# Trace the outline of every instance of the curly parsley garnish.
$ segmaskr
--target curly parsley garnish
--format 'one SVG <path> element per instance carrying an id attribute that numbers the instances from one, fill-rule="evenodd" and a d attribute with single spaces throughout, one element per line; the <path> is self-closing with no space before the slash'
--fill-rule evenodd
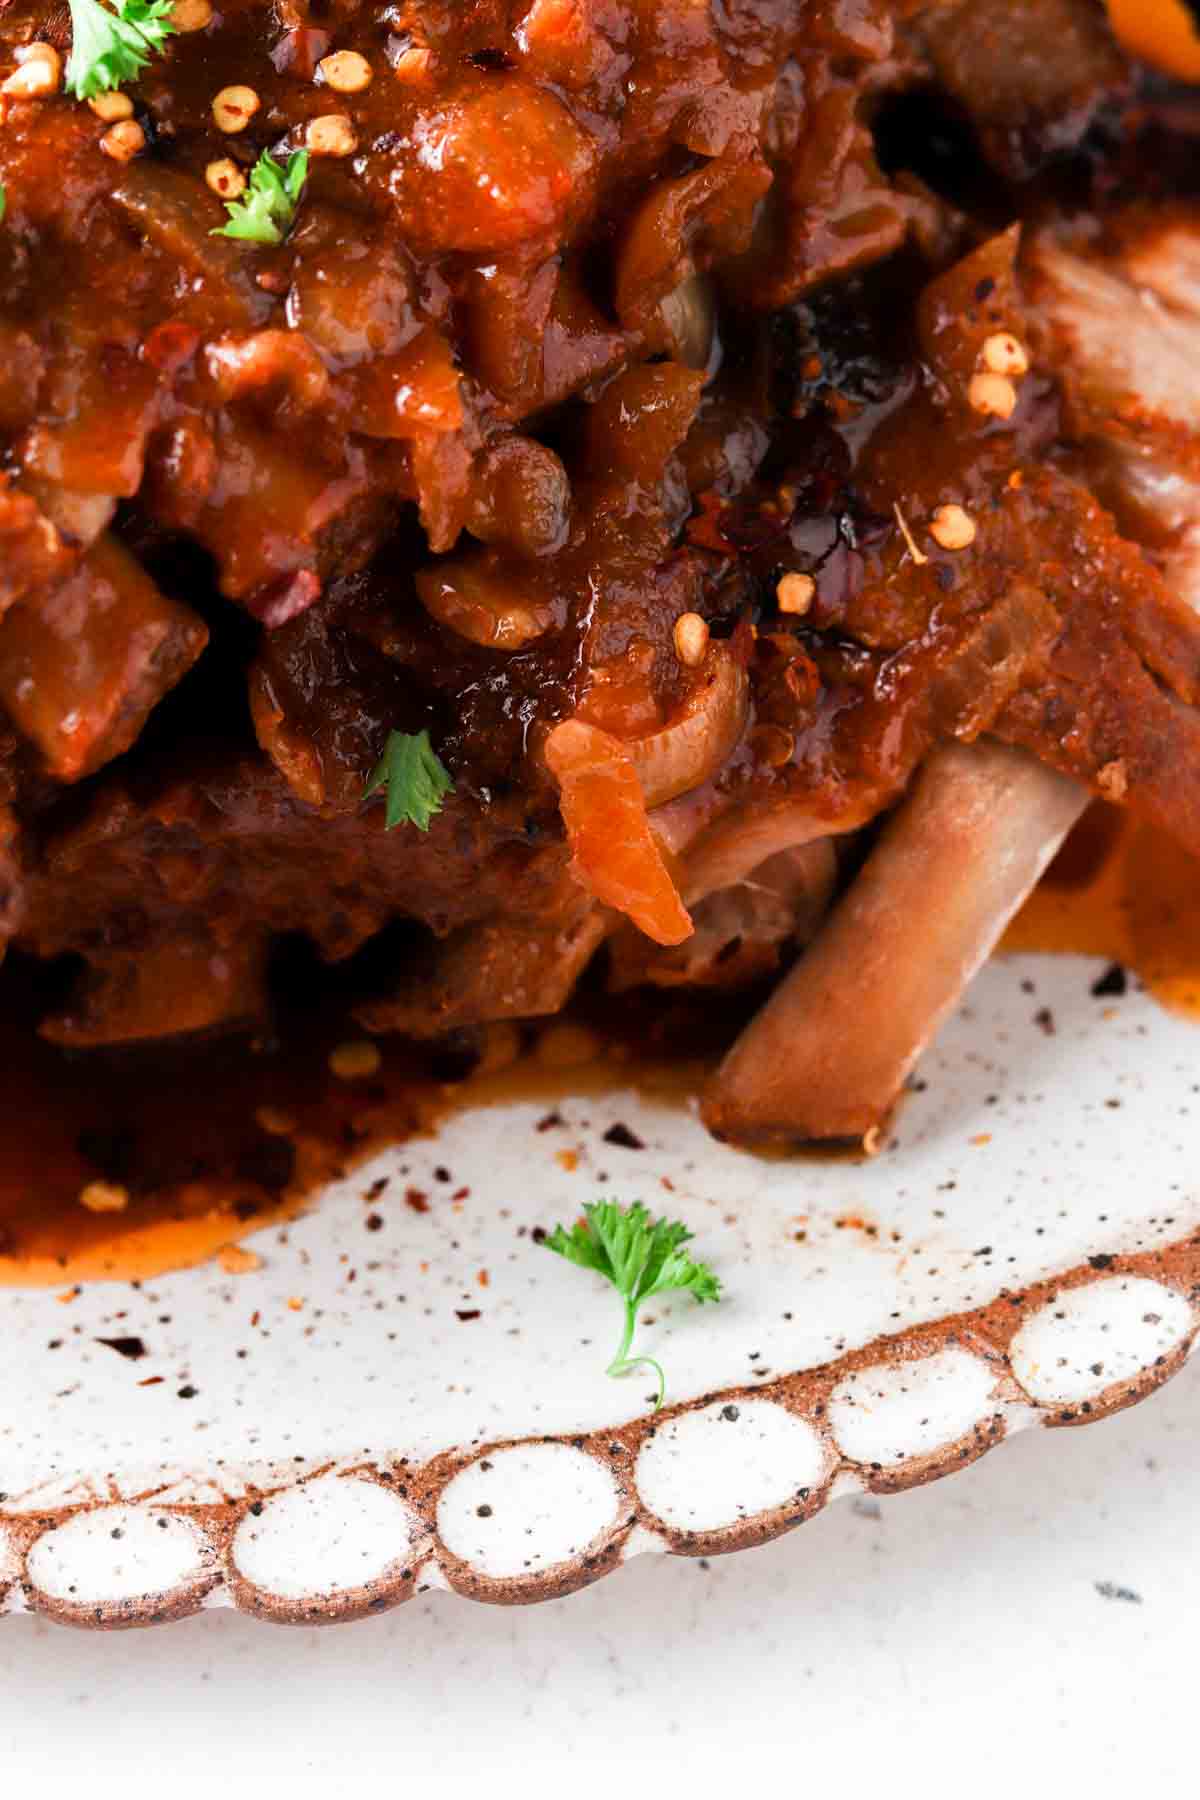
<path id="1" fill-rule="evenodd" d="M 309 155 L 307 149 L 290 153 L 284 168 L 266 151 L 262 152 L 250 174 L 244 196 L 225 203 L 229 221 L 211 234 L 268 245 L 279 245 L 292 221 L 307 178 Z"/>
<path id="2" fill-rule="evenodd" d="M 178 30 L 171 18 L 174 0 L 123 0 L 114 12 L 96 0 L 69 0 L 72 29 L 72 46 L 66 73 L 66 86 L 79 100 L 88 100 L 105 91 L 114 90 L 137 77 L 153 55 L 162 51 L 165 39 Z"/>
<path id="3" fill-rule="evenodd" d="M 441 810 L 444 797 L 453 791 L 453 782 L 431 746 L 428 730 L 415 735 L 391 731 L 382 759 L 372 775 L 364 792 L 364 799 L 386 789 L 385 829 L 390 830 L 402 822 L 410 822 L 423 832 L 428 830 L 432 817 Z"/>
<path id="4" fill-rule="evenodd" d="M 624 1303 L 624 1327 L 619 1346 L 605 1373 L 616 1378 L 642 1365 L 654 1369 L 658 1378 L 656 1409 L 662 1405 L 666 1378 L 659 1363 L 649 1356 L 630 1353 L 639 1307 L 652 1296 L 669 1291 L 689 1291 L 698 1302 L 717 1302 L 721 1296 L 720 1282 L 707 1265 L 695 1262 L 682 1247 L 694 1236 L 682 1222 L 653 1221 L 640 1201 L 625 1207 L 616 1202 L 602 1201 L 584 1205 L 585 1220 L 577 1222 L 569 1232 L 560 1225 L 543 1240 L 546 1247 L 574 1263 L 603 1275 L 618 1290 Z"/>

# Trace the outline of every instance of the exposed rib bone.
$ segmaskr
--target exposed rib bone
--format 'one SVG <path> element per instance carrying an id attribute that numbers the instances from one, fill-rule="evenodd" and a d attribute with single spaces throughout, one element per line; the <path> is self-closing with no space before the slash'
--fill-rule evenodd
<path id="1" fill-rule="evenodd" d="M 935 750 L 831 921 L 728 1053 L 707 1094 L 703 1116 L 717 1135 L 740 1140 L 863 1140 L 885 1120 L 910 1070 L 1087 803 L 1083 789 L 1009 749 L 989 743 Z"/>

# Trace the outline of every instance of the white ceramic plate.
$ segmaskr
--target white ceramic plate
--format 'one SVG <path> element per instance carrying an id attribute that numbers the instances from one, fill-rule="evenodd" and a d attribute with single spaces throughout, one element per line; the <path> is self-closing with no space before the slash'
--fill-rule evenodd
<path id="1" fill-rule="evenodd" d="M 143 1285 L 96 1283 L 65 1307 L 49 1290 L 0 1291 L 5 1374 L 0 1422 L 0 1606 L 97 1626 L 152 1622 L 220 1603 L 283 1620 L 349 1619 L 437 1585 L 492 1602 L 533 1600 L 570 1591 L 641 1551 L 710 1554 L 763 1542 L 845 1492 L 894 1490 L 953 1471 L 1026 1424 L 1078 1424 L 1142 1397 L 1182 1363 L 1200 1322 L 1200 1201 L 1191 1152 L 1200 1093 L 1200 1034 L 1133 988 L 1121 999 L 1093 997 L 1094 961 L 1021 957 L 991 964 L 923 1064 L 888 1151 L 872 1163 L 759 1161 L 711 1142 L 691 1112 L 619 1092 L 562 1105 L 555 1125 L 534 1102 L 476 1112 L 361 1169 L 296 1222 L 249 1239 L 263 1267 L 236 1277 L 208 1265 Z M 728 1291 L 720 1307 L 653 1303 L 638 1339 L 667 1369 L 667 1407 L 655 1417 L 649 1378 L 605 1376 L 621 1320 L 614 1291 L 542 1249 L 532 1236 L 602 1192 L 685 1218 Z M 131 1362 L 98 1339 L 140 1336 L 147 1354 Z M 643 1142 L 639 1150 L 605 1140 L 616 1123 Z M 427 1212 L 405 1204 L 410 1187 L 429 1196 Z"/>

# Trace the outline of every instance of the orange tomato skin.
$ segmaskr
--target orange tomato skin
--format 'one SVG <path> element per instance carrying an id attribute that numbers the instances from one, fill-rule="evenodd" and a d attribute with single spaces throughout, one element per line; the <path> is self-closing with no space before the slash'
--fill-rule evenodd
<path id="1" fill-rule="evenodd" d="M 596 727 L 574 718 L 557 726 L 546 741 L 546 763 L 559 782 L 562 816 L 572 850 L 576 876 L 598 900 L 627 915 L 649 938 L 662 945 L 678 945 L 693 933 L 692 921 L 681 900 L 650 827 L 644 799 L 633 764 L 617 739 Z"/>
<path id="2" fill-rule="evenodd" d="M 1125 49 L 1146 61 L 1186 81 L 1200 81 L 1200 30 L 1184 0 L 1107 0 L 1109 17 L 1114 33 Z"/>

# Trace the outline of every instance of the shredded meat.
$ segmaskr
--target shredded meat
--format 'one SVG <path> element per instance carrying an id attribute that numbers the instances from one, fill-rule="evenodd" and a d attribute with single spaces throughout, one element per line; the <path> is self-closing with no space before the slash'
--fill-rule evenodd
<path id="1" fill-rule="evenodd" d="M 177 32 L 127 89 L 132 152 L 115 154 L 95 113 L 60 90 L 25 98 L 4 81 L 34 42 L 70 48 L 68 11 L 43 0 L 0 3 L 0 943 L 75 971 L 41 1031 L 75 1050 L 265 1024 L 278 945 L 299 940 L 346 971 L 345 998 L 367 1029 L 424 1038 L 557 1012 L 598 955 L 610 989 L 778 990 L 732 1051 L 706 1105 L 710 1122 L 732 1137 L 863 1136 L 877 1130 L 921 1047 L 1089 792 L 1138 808 L 1200 855 L 1200 218 L 1185 200 L 1129 206 L 1140 78 L 1093 0 L 724 0 L 423 0 L 399 6 L 228 1 L 201 30 Z M 264 152 L 302 178 L 293 214 L 259 242 L 220 231 Z M 426 815 L 381 788 L 396 744 L 425 745 L 440 778 Z M 255 93 L 244 131 L 222 131 L 213 96 L 234 82 Z M 906 1006 L 889 1014 L 871 970 L 902 959 Z M 362 58 L 369 75 L 344 92 L 322 60 L 334 49 Z"/>

